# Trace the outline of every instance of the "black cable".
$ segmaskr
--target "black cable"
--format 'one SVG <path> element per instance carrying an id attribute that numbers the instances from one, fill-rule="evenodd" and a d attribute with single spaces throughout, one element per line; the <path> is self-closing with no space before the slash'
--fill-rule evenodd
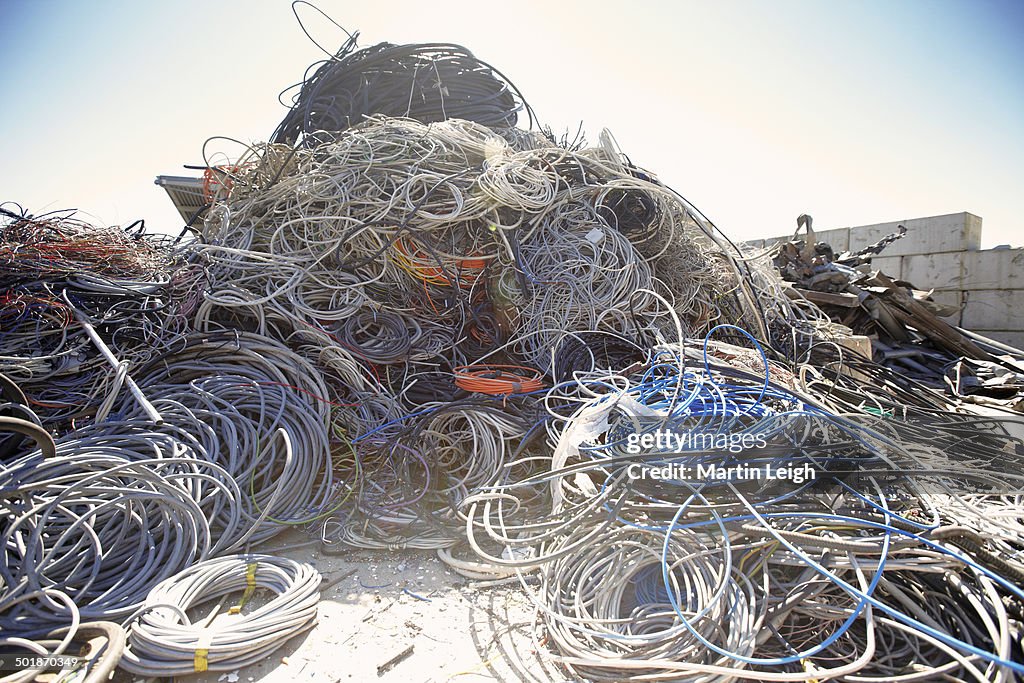
<path id="1" fill-rule="evenodd" d="M 356 51 L 354 38 L 350 38 L 334 58 L 322 62 L 313 75 L 304 81 L 291 109 L 272 136 L 272 142 L 294 144 L 303 140 L 317 131 L 341 131 L 358 124 L 372 114 L 412 118 L 427 124 L 453 118 L 473 121 L 492 128 L 510 128 L 516 126 L 519 111 L 525 107 L 532 122 L 533 116 L 517 89 L 488 64 L 477 59 L 468 49 L 455 44 L 435 43 L 396 45 L 385 42 Z"/>

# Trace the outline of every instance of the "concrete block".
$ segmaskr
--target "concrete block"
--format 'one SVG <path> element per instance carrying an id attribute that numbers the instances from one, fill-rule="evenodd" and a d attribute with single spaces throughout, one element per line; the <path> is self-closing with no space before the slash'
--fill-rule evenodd
<path id="1" fill-rule="evenodd" d="M 887 247 L 882 253 L 886 256 L 921 254 L 929 254 L 980 249 L 981 237 L 981 218 L 968 213 L 963 212 L 953 214 L 909 219 L 850 228 L 850 250 L 861 249 L 896 231 L 900 223 L 907 227 L 907 235 Z"/>
<path id="2" fill-rule="evenodd" d="M 919 289 L 954 290 L 962 289 L 961 282 L 963 253 L 939 253 L 927 255 L 908 255 L 903 257 L 902 272 L 902 278 Z"/>
<path id="3" fill-rule="evenodd" d="M 964 327 L 973 330 L 1024 330 L 1024 290 L 969 290 L 964 293 L 965 302 L 962 319 Z"/>
<path id="4" fill-rule="evenodd" d="M 971 251 L 981 250 L 983 219 L 979 216 L 967 212 L 963 212 L 965 217 L 965 230 L 966 250 Z"/>
<path id="5" fill-rule="evenodd" d="M 992 330 L 970 330 L 976 333 L 1015 348 L 1024 350 L 1024 331 Z"/>
<path id="6" fill-rule="evenodd" d="M 963 295 L 960 290 L 936 290 L 932 292 L 931 298 L 937 303 L 945 305 L 961 307 L 963 303 L 962 299 Z"/>
<path id="7" fill-rule="evenodd" d="M 995 249 L 962 253 L 962 267 L 961 288 L 970 290 L 991 289 L 1024 289 L 1024 249 Z"/>
<path id="8" fill-rule="evenodd" d="M 903 257 L 895 256 L 897 257 L 878 256 L 880 257 L 873 257 L 871 264 L 873 269 L 880 270 L 886 275 L 893 279 L 904 279 L 902 275 L 902 261 Z"/>

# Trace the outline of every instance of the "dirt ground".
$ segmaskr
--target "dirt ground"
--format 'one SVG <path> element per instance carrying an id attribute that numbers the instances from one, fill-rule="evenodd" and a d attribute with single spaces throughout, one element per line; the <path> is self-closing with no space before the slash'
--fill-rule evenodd
<path id="1" fill-rule="evenodd" d="M 227 672 L 214 672 L 174 678 L 175 683 L 282 683 L 286 681 L 414 683 L 471 683 L 483 681 L 546 683 L 576 681 L 539 653 L 533 638 L 533 607 L 528 596 L 518 584 L 479 588 L 444 565 L 432 551 L 383 552 L 340 549 L 340 555 L 322 553 L 319 545 L 300 547 L 312 537 L 294 529 L 269 542 L 267 550 L 296 546 L 275 554 L 314 564 L 328 582 L 338 581 L 321 593 L 318 623 L 312 630 L 294 637 L 267 659 L 253 666 Z M 172 679 L 144 679 L 118 671 L 114 683 L 132 683 Z M 252 606 L 261 604 L 255 597 Z"/>

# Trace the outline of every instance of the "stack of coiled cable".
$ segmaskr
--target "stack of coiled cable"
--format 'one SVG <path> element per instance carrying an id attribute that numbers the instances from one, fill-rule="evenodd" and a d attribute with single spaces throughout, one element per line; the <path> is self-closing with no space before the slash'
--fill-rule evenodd
<path id="1" fill-rule="evenodd" d="M 356 50 L 357 31 L 331 59 L 325 61 L 302 83 L 291 110 L 271 137 L 272 142 L 292 144 L 328 132 L 342 131 L 362 122 L 371 115 L 380 114 L 392 117 L 407 117 L 426 123 L 455 119 L 469 120 L 493 128 L 513 128 L 525 104 L 519 92 L 492 67 L 476 58 L 470 51 L 459 45 L 439 43 L 400 45 L 384 43 Z"/>

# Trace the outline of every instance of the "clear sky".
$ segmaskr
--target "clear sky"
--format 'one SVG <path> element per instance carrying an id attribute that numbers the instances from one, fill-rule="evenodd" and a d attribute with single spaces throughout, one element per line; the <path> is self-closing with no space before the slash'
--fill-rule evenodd
<path id="1" fill-rule="evenodd" d="M 590 141 L 607 126 L 630 157 L 685 195 L 732 237 L 744 239 L 790 232 L 799 213 L 810 212 L 821 229 L 964 211 L 984 217 L 984 244 L 1024 243 L 1024 17 L 1024 2 L 831 0 L 752 2 L 539 1 L 495 2 L 323 0 L 317 4 L 348 29 L 362 31 L 361 46 L 380 42 L 459 42 L 507 74 L 556 133 L 582 125 Z M 0 140 L 0 199 L 19 201 L 33 212 L 75 206 L 105 223 L 127 223 L 143 216 L 155 230 L 176 231 L 182 223 L 154 176 L 182 173 L 182 163 L 201 163 L 201 146 L 208 136 L 225 135 L 251 141 L 267 139 L 285 113 L 276 96 L 322 54 L 299 30 L 287 0 L 225 1 L 0 0 Z M 307 10 L 310 32 L 333 51 L 345 36 Z"/>

